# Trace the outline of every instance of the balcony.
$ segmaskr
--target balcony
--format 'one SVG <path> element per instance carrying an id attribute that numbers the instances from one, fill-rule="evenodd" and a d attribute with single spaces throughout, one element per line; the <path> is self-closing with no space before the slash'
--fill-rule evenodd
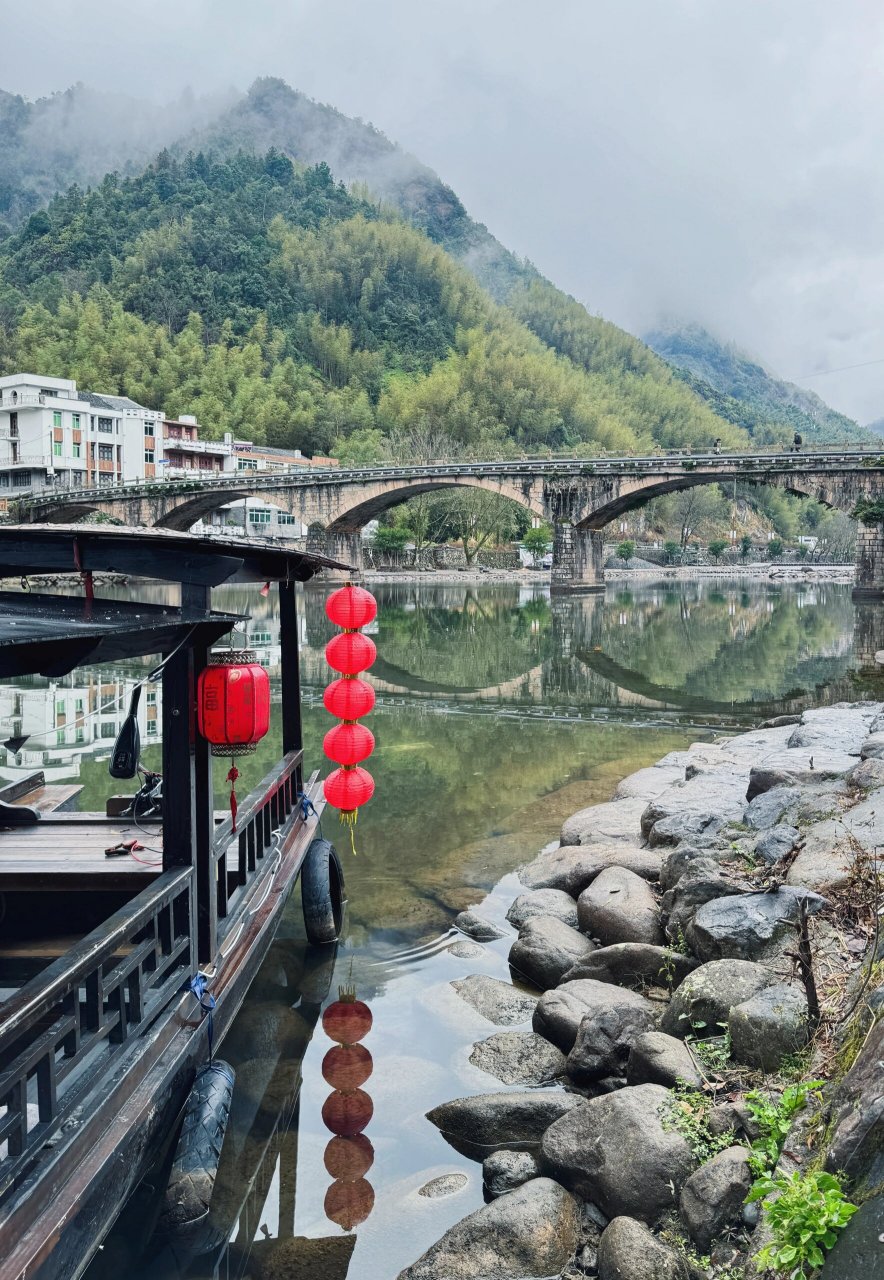
<path id="1" fill-rule="evenodd" d="M 208 441 L 180 439 L 176 437 L 166 437 L 163 442 L 163 449 L 165 454 L 173 453 L 178 451 L 192 453 L 212 454 L 220 456 L 229 456 L 232 451 L 230 446 L 217 441 Z"/>
<path id="2" fill-rule="evenodd" d="M 14 411 L 20 408 L 40 407 L 46 405 L 49 400 L 60 398 L 55 396 L 51 397 L 35 392 L 14 393 L 17 397 L 13 400 L 13 393 L 6 389 L 0 401 L 0 409 Z"/>

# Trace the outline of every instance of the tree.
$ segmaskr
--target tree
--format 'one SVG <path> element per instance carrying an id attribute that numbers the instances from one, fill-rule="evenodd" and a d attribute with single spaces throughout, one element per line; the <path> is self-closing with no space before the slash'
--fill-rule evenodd
<path id="1" fill-rule="evenodd" d="M 531 554 L 535 564 L 546 552 L 552 536 L 549 526 L 543 525 L 527 529 L 523 539 L 523 547 Z"/>
<path id="2" fill-rule="evenodd" d="M 722 554 L 727 550 L 728 544 L 726 540 L 722 539 L 714 539 L 709 545 L 709 553 L 717 564 Z"/>
<path id="3" fill-rule="evenodd" d="M 628 563 L 635 555 L 636 546 L 634 540 L 625 540 L 618 545 L 616 552 L 617 556 L 624 561 L 628 568 Z"/>
<path id="4" fill-rule="evenodd" d="M 741 537 L 740 546 L 740 556 L 744 561 L 748 559 L 752 552 L 752 540 L 749 534 L 745 534 Z"/>
<path id="5" fill-rule="evenodd" d="M 725 518 L 728 513 L 728 504 L 717 484 L 689 488 L 657 500 L 658 513 L 666 528 L 674 524 L 678 530 L 680 546 L 685 549 L 691 536 L 699 533 L 701 525 L 712 524 Z"/>
<path id="6" fill-rule="evenodd" d="M 462 488 L 455 494 L 437 499 L 441 522 L 440 528 L 443 534 L 457 539 L 461 544 L 468 564 L 472 563 L 480 550 L 490 543 L 497 545 L 517 535 L 525 515 L 513 502 L 496 494 L 477 487 Z"/>
<path id="7" fill-rule="evenodd" d="M 774 538 L 768 542 L 768 557 L 772 560 L 779 558 L 784 553 L 784 543 L 778 538 Z"/>
<path id="8" fill-rule="evenodd" d="M 667 562 L 671 564 L 675 564 L 681 554 L 681 548 L 677 542 L 670 540 L 663 543 L 663 551 Z"/>
<path id="9" fill-rule="evenodd" d="M 375 549 L 382 552 L 400 552 L 404 550 L 407 544 L 411 539 L 411 531 L 403 525 L 379 525 L 374 535 L 373 542 Z"/>

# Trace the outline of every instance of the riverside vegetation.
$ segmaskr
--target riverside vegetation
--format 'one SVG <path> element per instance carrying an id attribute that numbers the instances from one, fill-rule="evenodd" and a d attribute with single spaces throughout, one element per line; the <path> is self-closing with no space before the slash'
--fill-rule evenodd
<path id="1" fill-rule="evenodd" d="M 560 837 L 518 873 L 523 888 L 505 918 L 518 935 L 508 953 L 513 985 L 478 974 L 454 982 L 457 993 L 499 1029 L 474 1047 L 471 1061 L 510 1089 L 443 1102 L 428 1117 L 458 1151 L 482 1162 L 488 1204 L 450 1229 L 399 1280 L 444 1280 L 554 1274 L 570 1280 L 732 1280 L 753 1276 L 857 1280 L 882 1274 L 884 1166 L 880 1154 L 880 1060 L 884 1046 L 884 939 L 879 938 L 881 806 L 884 801 L 884 704 L 867 702 L 807 711 L 742 735 L 677 751 L 622 781 L 613 800 L 576 813 L 564 823 Z M 505 927 L 478 908 L 461 914 L 457 925 L 476 941 L 499 935 Z"/>

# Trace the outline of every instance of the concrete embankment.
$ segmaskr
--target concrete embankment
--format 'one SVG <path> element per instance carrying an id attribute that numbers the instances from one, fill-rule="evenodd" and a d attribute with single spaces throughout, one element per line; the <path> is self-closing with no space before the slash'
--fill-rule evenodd
<path id="1" fill-rule="evenodd" d="M 884 704 L 861 703 L 808 712 L 729 739 L 694 745 L 622 780 L 612 801 L 572 814 L 555 842 L 519 871 L 520 891 L 499 922 L 474 909 L 457 918 L 464 938 L 453 950 L 466 959 L 510 930 L 511 984 L 478 972 L 453 982 L 454 992 L 489 1023 L 490 1035 L 474 1044 L 469 1061 L 488 1076 L 488 1091 L 443 1102 L 427 1116 L 456 1150 L 482 1163 L 487 1204 L 460 1221 L 399 1277 L 408 1280 L 466 1280 L 473 1277 L 596 1276 L 601 1280 L 727 1280 L 756 1275 L 759 1252 L 777 1241 L 765 1210 L 746 1198 L 759 1178 L 799 1175 L 805 1188 L 823 1169 L 837 1175 L 842 1193 L 861 1206 L 825 1259 L 824 1280 L 883 1275 L 884 943 L 879 937 L 880 883 L 878 860 L 884 840 Z"/>

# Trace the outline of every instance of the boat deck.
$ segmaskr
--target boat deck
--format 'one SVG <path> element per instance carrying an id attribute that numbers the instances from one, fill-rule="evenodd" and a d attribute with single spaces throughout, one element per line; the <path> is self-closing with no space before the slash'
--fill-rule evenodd
<path id="1" fill-rule="evenodd" d="M 161 872 L 162 857 L 158 850 L 162 843 L 161 823 L 139 820 L 139 825 L 121 818 L 108 818 L 97 812 L 60 813 L 52 810 L 32 825 L 7 830 L 0 845 L 0 891 L 54 891 L 93 892 L 99 889 L 138 891 Z M 147 848 L 135 849 L 133 854 L 108 856 L 104 850 L 133 840 Z"/>

